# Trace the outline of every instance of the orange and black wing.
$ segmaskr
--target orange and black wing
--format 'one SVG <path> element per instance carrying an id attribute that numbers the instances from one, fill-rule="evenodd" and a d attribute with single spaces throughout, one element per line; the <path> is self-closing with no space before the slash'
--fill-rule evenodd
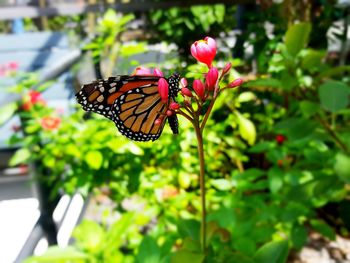
<path id="1" fill-rule="evenodd" d="M 98 113 L 114 121 L 119 131 L 128 138 L 138 141 L 145 141 L 158 139 L 163 129 L 166 119 L 166 111 L 168 107 L 168 103 L 163 103 L 158 92 L 158 83 L 159 77 L 153 76 L 118 76 L 109 78 L 105 80 L 98 80 L 83 86 L 76 96 L 78 102 L 82 105 L 84 110 Z M 159 118 L 163 120 L 161 124 L 155 125 L 155 120 Z"/>

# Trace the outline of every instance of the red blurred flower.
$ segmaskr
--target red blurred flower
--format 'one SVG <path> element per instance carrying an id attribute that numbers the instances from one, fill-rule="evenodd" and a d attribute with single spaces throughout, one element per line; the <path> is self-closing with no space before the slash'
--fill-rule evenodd
<path id="1" fill-rule="evenodd" d="M 32 105 L 39 104 L 44 105 L 46 104 L 45 100 L 40 96 L 42 96 L 40 92 L 34 90 L 30 90 L 27 94 L 23 99 L 22 108 L 23 110 L 28 111 L 34 106 Z"/>
<path id="2" fill-rule="evenodd" d="M 160 95 L 162 101 L 165 103 L 168 101 L 169 86 L 167 81 L 163 78 L 160 78 L 158 82 L 158 91 Z"/>
<path id="3" fill-rule="evenodd" d="M 61 119 L 57 117 L 47 116 L 42 118 L 40 123 L 43 129 L 46 130 L 50 130 L 50 131 L 54 130 L 58 128 L 61 122 Z"/>
<path id="4" fill-rule="evenodd" d="M 214 67 L 213 67 L 211 68 L 210 68 L 206 76 L 206 85 L 209 91 L 210 89 L 210 91 L 214 90 L 217 82 L 219 73 L 218 74 L 218 69 Z"/>
<path id="5" fill-rule="evenodd" d="M 236 79 L 229 84 L 230 89 L 231 88 L 234 88 L 239 86 L 243 84 L 244 81 L 242 80 L 244 79 L 238 78 Z"/>
<path id="6" fill-rule="evenodd" d="M 194 80 L 193 84 L 193 88 L 198 97 L 202 99 L 204 98 L 205 90 L 205 88 L 203 82 L 201 80 L 195 79 L 197 80 Z"/>
<path id="7" fill-rule="evenodd" d="M 212 62 L 216 54 L 216 43 L 214 39 L 210 37 L 206 37 L 202 40 L 197 41 L 191 45 L 191 53 L 194 58 L 198 61 L 202 63 L 207 64 L 208 68 L 212 66 Z"/>
<path id="8" fill-rule="evenodd" d="M 9 62 L 7 66 L 8 69 L 12 71 L 16 71 L 19 67 L 19 64 L 16 62 Z"/>
<path id="9" fill-rule="evenodd" d="M 279 134 L 277 135 L 276 135 L 275 139 L 277 143 L 281 145 L 282 143 L 283 145 L 283 143 L 286 139 L 286 137 L 280 134 Z"/>

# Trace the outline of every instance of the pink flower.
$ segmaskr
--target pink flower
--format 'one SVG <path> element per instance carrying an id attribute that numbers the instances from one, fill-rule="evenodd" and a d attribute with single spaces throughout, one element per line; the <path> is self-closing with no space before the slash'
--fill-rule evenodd
<path id="1" fill-rule="evenodd" d="M 218 69 L 214 67 L 213 67 L 211 68 L 210 68 L 206 76 L 206 85 L 208 89 L 209 90 L 211 91 L 215 89 L 218 78 Z"/>
<path id="2" fill-rule="evenodd" d="M 167 110 L 166 114 L 168 117 L 173 115 L 174 113 L 174 111 L 172 110 Z"/>
<path id="3" fill-rule="evenodd" d="M 167 81 L 163 78 L 160 78 L 158 82 L 158 91 L 160 95 L 162 101 L 165 103 L 168 101 L 169 86 Z"/>
<path id="4" fill-rule="evenodd" d="M 50 131 L 54 130 L 58 128 L 61 122 L 61 119 L 57 117 L 56 117 L 47 116 L 42 118 L 40 123 L 42 127 L 44 130 L 48 130 Z"/>
<path id="5" fill-rule="evenodd" d="M 239 86 L 242 85 L 244 81 L 242 80 L 244 79 L 239 78 L 235 80 L 230 83 L 229 86 L 230 88 L 234 88 Z"/>
<path id="6" fill-rule="evenodd" d="M 156 76 L 163 77 L 163 73 L 160 69 L 156 68 L 154 68 L 154 75 Z"/>
<path id="7" fill-rule="evenodd" d="M 205 88 L 203 82 L 201 80 L 195 79 L 197 80 L 194 80 L 193 84 L 193 88 L 195 92 L 199 98 L 203 99 L 205 94 Z"/>
<path id="8" fill-rule="evenodd" d="M 148 68 L 142 66 L 138 66 L 140 67 L 137 67 L 132 75 L 152 75 L 151 70 Z"/>
<path id="9" fill-rule="evenodd" d="M 191 49 L 191 53 L 194 58 L 198 61 L 202 63 L 207 64 L 208 68 L 212 66 L 212 62 L 216 54 L 216 43 L 214 39 L 210 37 L 205 37 L 204 40 L 199 40 L 192 44 Z"/>
<path id="10" fill-rule="evenodd" d="M 174 102 L 173 101 L 170 105 L 170 109 L 172 110 L 176 110 L 180 108 L 180 105 L 178 103 Z"/>
<path id="11" fill-rule="evenodd" d="M 188 84 L 187 79 L 185 78 L 181 78 L 180 83 L 183 88 L 186 88 Z"/>
<path id="12" fill-rule="evenodd" d="M 18 69 L 19 65 L 17 62 L 9 62 L 7 66 L 9 70 L 14 71 L 16 71 Z"/>
<path id="13" fill-rule="evenodd" d="M 187 88 L 186 87 L 182 88 L 180 92 L 183 96 L 192 97 L 193 96 L 192 92 Z"/>

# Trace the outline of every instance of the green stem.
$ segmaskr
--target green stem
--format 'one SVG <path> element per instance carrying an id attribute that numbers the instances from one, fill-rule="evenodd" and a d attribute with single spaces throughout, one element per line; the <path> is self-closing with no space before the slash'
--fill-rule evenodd
<path id="1" fill-rule="evenodd" d="M 202 251 L 205 255 L 206 253 L 206 211 L 205 190 L 205 171 L 204 169 L 205 165 L 204 154 L 203 141 L 202 132 L 199 126 L 199 122 L 197 120 L 194 124 L 197 138 L 198 146 L 198 153 L 200 165 L 200 179 L 199 177 L 200 186 L 201 206 L 202 206 L 201 221 L 201 241 Z"/>

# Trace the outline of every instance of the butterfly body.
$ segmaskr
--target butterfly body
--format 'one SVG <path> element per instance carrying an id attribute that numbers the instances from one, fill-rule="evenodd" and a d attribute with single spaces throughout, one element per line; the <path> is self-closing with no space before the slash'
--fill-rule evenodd
<path id="1" fill-rule="evenodd" d="M 174 102 L 178 92 L 179 75 L 175 74 L 167 79 L 169 86 L 169 94 L 167 103 L 162 101 L 158 91 L 158 82 L 160 77 L 156 76 L 140 75 L 136 75 L 132 76 L 124 75 L 113 77 L 103 80 L 97 80 L 91 83 L 84 85 L 80 91 L 76 94 L 77 101 L 81 104 L 84 110 L 94 112 L 102 115 L 115 122 L 118 129 L 122 134 L 131 139 L 137 141 L 146 141 L 158 139 L 162 132 L 167 118 L 166 112 L 171 102 Z M 172 131 L 178 134 L 178 122 L 175 114 L 168 118 Z M 159 124 L 155 123 L 156 118 L 163 121 Z"/>

